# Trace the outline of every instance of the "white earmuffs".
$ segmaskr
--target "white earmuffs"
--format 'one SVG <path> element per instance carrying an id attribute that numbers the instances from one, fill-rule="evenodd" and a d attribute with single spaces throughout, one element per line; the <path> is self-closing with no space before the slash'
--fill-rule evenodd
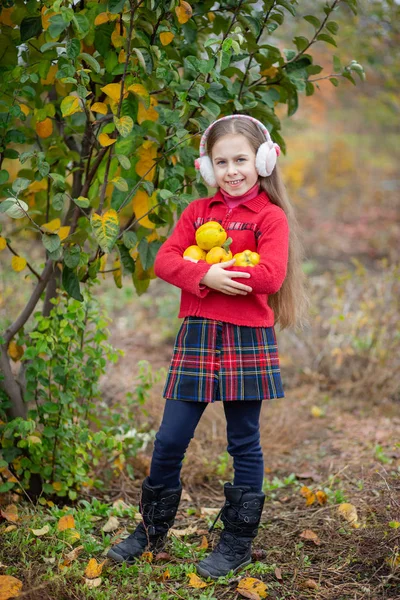
<path id="1" fill-rule="evenodd" d="M 261 122 L 254 118 L 246 115 L 235 114 L 224 117 L 213 122 L 205 131 L 202 136 L 200 143 L 200 157 L 195 160 L 195 166 L 200 172 L 203 178 L 208 185 L 213 187 L 217 187 L 217 183 L 215 178 L 213 166 L 210 158 L 206 152 L 207 139 L 210 130 L 216 122 L 224 120 L 240 118 L 248 119 L 255 123 L 259 126 L 266 138 L 266 142 L 261 144 L 257 151 L 255 165 L 259 175 L 265 177 L 270 175 L 274 169 L 276 164 L 277 158 L 280 154 L 280 149 L 279 145 L 273 142 L 267 129 Z"/>

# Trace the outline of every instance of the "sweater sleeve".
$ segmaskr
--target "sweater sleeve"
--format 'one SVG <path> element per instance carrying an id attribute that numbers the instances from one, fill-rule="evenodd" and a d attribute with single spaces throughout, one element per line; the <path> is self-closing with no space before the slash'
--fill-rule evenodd
<path id="1" fill-rule="evenodd" d="M 280 289 L 286 276 L 287 268 L 289 244 L 289 228 L 286 215 L 265 226 L 259 239 L 257 247 L 257 251 L 260 256 L 260 260 L 259 264 L 253 267 L 245 267 L 233 266 L 228 269 L 232 270 L 250 273 L 251 277 L 245 280 L 238 278 L 234 280 L 251 286 L 254 294 L 274 294 Z"/>
<path id="2" fill-rule="evenodd" d="M 188 246 L 195 244 L 195 230 L 192 215 L 192 205 L 190 204 L 183 211 L 181 216 L 176 224 L 172 234 L 162 245 L 157 253 L 154 265 L 155 274 L 162 279 L 175 286 L 181 289 L 191 293 L 201 298 L 205 297 L 210 292 L 209 288 L 200 282 L 211 266 L 203 260 L 200 260 L 196 263 L 183 259 L 183 253 Z"/>

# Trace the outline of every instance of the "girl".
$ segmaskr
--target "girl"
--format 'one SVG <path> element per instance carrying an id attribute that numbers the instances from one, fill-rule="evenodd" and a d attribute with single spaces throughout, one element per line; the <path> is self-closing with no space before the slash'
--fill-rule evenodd
<path id="1" fill-rule="evenodd" d="M 251 563 L 251 543 L 257 533 L 265 497 L 262 491 L 264 468 L 259 431 L 259 416 L 264 400 L 284 397 L 274 325 L 278 322 L 282 329 L 302 321 L 306 302 L 301 264 L 302 248 L 297 235 L 297 223 L 276 166 L 279 146 L 273 143 L 265 126 L 254 118 L 243 115 L 232 115 L 218 120 L 208 127 L 200 141 L 200 158 L 195 163 L 208 185 L 218 187 L 215 196 L 194 201 L 184 210 L 171 236 L 160 248 L 155 261 L 155 275 L 182 289 L 179 317 L 185 318 L 176 337 L 173 355 L 163 394 L 166 400 L 162 423 L 156 436 L 150 472 L 142 485 L 140 508 L 143 520 L 129 537 L 109 551 L 108 556 L 119 562 L 131 562 L 143 553 L 148 544 L 153 551 L 161 547 L 174 521 L 181 495 L 180 471 L 186 450 L 207 404 L 219 400 L 223 402 L 227 425 L 227 449 L 233 458 L 234 482 L 224 484 L 225 503 L 220 513 L 224 528 L 214 551 L 197 565 L 198 573 L 205 577 L 217 578 Z M 235 260 L 211 265 L 204 260 L 184 259 L 183 254 L 187 247 L 195 244 L 195 230 L 207 221 L 219 221 L 232 239 L 231 250 L 233 254 L 248 249 L 260 253 L 260 263 L 252 268 L 234 266 Z"/>

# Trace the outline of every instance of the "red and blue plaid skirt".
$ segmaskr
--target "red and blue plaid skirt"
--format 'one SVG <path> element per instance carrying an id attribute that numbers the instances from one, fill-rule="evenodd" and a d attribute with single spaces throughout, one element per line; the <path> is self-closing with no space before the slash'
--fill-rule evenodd
<path id="1" fill-rule="evenodd" d="M 248 400 L 260 400 L 284 397 L 280 371 L 278 351 L 274 327 L 252 327 L 237 325 L 201 317 L 186 317 L 183 322 L 176 337 L 173 354 L 163 393 L 164 398 L 201 402 Z"/>

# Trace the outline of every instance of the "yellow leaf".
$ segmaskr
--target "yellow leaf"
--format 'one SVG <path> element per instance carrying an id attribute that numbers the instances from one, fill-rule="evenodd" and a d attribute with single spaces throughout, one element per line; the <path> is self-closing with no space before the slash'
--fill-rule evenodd
<path id="1" fill-rule="evenodd" d="M 36 132 L 39 137 L 44 139 L 48 137 L 52 134 L 53 130 L 53 123 L 51 119 L 47 117 L 44 121 L 38 122 L 36 124 L 35 128 Z"/>
<path id="2" fill-rule="evenodd" d="M 138 148 L 137 153 L 139 156 L 139 160 L 135 167 L 136 173 L 141 177 L 148 181 L 152 181 L 155 175 L 155 169 L 150 168 L 154 165 L 157 154 L 157 148 L 156 144 L 148 140 L 147 140 Z"/>
<path id="3" fill-rule="evenodd" d="M 58 218 L 56 218 L 44 224 L 41 227 L 44 231 L 50 233 L 54 233 L 58 231 L 61 225 L 61 220 Z"/>
<path id="4" fill-rule="evenodd" d="M 203 535 L 201 544 L 197 547 L 198 550 L 207 549 L 208 547 L 208 543 L 207 539 L 205 535 Z"/>
<path id="5" fill-rule="evenodd" d="M 149 563 L 153 562 L 153 553 L 151 552 L 144 552 L 141 556 L 142 560 Z"/>
<path id="6" fill-rule="evenodd" d="M 119 119 L 116 117 L 114 117 L 114 122 L 119 133 L 120 133 L 122 137 L 127 137 L 131 132 L 133 128 L 133 119 L 128 116 L 124 116 Z"/>
<path id="7" fill-rule="evenodd" d="M 262 76 L 266 76 L 269 78 L 274 78 L 278 72 L 278 68 L 272 66 L 268 68 L 261 71 L 260 73 Z"/>
<path id="8" fill-rule="evenodd" d="M 50 21 L 51 17 L 55 15 L 57 13 L 50 9 L 49 9 L 45 6 L 43 6 L 41 10 L 41 15 L 42 27 L 44 31 L 47 31 L 50 25 Z"/>
<path id="9" fill-rule="evenodd" d="M 148 228 L 153 229 L 157 226 L 149 220 L 147 216 L 143 217 L 150 209 L 155 204 L 156 200 L 154 193 L 150 199 L 148 195 L 144 190 L 139 190 L 134 197 L 132 201 L 132 208 L 136 218 L 142 226 Z"/>
<path id="10" fill-rule="evenodd" d="M 62 241 L 68 237 L 70 230 L 70 226 L 64 226 L 60 228 L 57 233 L 61 240 Z"/>
<path id="11" fill-rule="evenodd" d="M 113 144 L 117 141 L 116 138 L 110 138 L 108 134 L 104 133 L 101 133 L 98 138 L 99 142 L 101 145 L 101 146 L 105 147 L 109 146 Z"/>
<path id="12" fill-rule="evenodd" d="M 95 27 L 108 22 L 114 20 L 119 17 L 118 16 L 117 14 L 113 14 L 108 12 L 102 12 L 96 16 L 94 23 Z"/>
<path id="13" fill-rule="evenodd" d="M 122 272 L 121 268 L 120 259 L 118 258 L 114 261 L 113 266 L 113 275 L 114 281 L 117 287 L 120 289 L 122 288 Z"/>
<path id="14" fill-rule="evenodd" d="M 338 506 L 337 510 L 340 515 L 348 522 L 353 526 L 358 527 L 358 516 L 356 507 L 350 503 L 343 503 Z"/>
<path id="15" fill-rule="evenodd" d="M 23 356 L 24 352 L 24 351 L 23 347 L 19 345 L 13 340 L 9 342 L 8 350 L 8 354 L 12 359 L 15 362 L 19 360 Z"/>
<path id="16" fill-rule="evenodd" d="M 189 3 L 183 0 L 180 1 L 180 6 L 176 7 L 175 10 L 176 16 L 177 14 L 178 21 L 180 24 L 184 24 L 191 18 L 192 14 L 192 9 Z"/>
<path id="17" fill-rule="evenodd" d="M 57 524 L 57 527 L 58 531 L 64 531 L 68 529 L 72 529 L 75 527 L 75 523 L 73 515 L 69 514 L 67 514 L 60 518 Z"/>
<path id="18" fill-rule="evenodd" d="M 53 481 L 52 486 L 55 491 L 61 491 L 62 489 L 62 483 L 60 482 L 54 482 Z"/>
<path id="19" fill-rule="evenodd" d="M 12 269 L 17 272 L 19 272 L 25 269 L 27 262 L 23 257 L 17 256 L 13 256 L 11 262 Z"/>
<path id="20" fill-rule="evenodd" d="M 101 88 L 101 92 L 102 91 L 110 98 L 115 102 L 119 102 L 121 91 L 121 83 L 111 83 Z M 128 94 L 126 90 L 123 97 L 126 98 Z"/>
<path id="21" fill-rule="evenodd" d="M 22 582 L 18 579 L 12 576 L 0 575 L 0 600 L 8 600 L 12 598 L 18 597 L 21 590 L 23 586 Z"/>
<path id="22" fill-rule="evenodd" d="M 317 406 L 315 404 L 311 409 L 311 415 L 314 417 L 318 418 L 322 416 L 323 416 L 323 410 Z"/>
<path id="23" fill-rule="evenodd" d="M 65 540 L 71 544 L 73 544 L 81 538 L 80 534 L 77 530 L 73 529 L 67 529 L 64 534 L 65 536 Z"/>
<path id="24" fill-rule="evenodd" d="M 213 22 L 215 19 L 215 14 L 212 12 L 208 12 L 207 14 L 209 21 Z"/>
<path id="25" fill-rule="evenodd" d="M 166 580 L 170 579 L 170 571 L 167 569 L 166 569 L 163 574 L 162 577 L 163 582 L 168 581 Z"/>
<path id="26" fill-rule="evenodd" d="M 249 577 L 241 579 L 236 590 L 240 594 L 245 597 L 247 596 L 242 592 L 248 592 L 256 594 L 260 599 L 266 598 L 267 594 L 267 586 L 261 581 L 255 578 Z"/>
<path id="27" fill-rule="evenodd" d="M 121 50 L 118 57 L 118 62 L 121 63 L 125 63 L 126 61 L 126 51 L 123 49 L 121 49 Z"/>
<path id="28" fill-rule="evenodd" d="M 4 533 L 8 533 L 17 529 L 17 526 L 15 525 L 10 525 L 6 527 L 3 531 Z"/>
<path id="29" fill-rule="evenodd" d="M 159 104 L 155 97 L 151 96 L 150 99 L 150 106 L 147 110 L 141 103 L 138 106 L 137 122 L 140 124 L 144 121 L 149 120 L 154 122 L 158 120 L 160 114 L 154 108 Z"/>
<path id="30" fill-rule="evenodd" d="M 45 79 L 41 79 L 41 83 L 44 85 L 50 85 L 54 83 L 56 74 L 58 69 L 58 65 L 51 65 Z"/>
<path id="31" fill-rule="evenodd" d="M 33 435 L 29 435 L 27 438 L 27 441 L 31 444 L 41 444 L 42 442 L 41 438 L 37 436 Z"/>
<path id="32" fill-rule="evenodd" d="M 108 256 L 108 254 L 103 254 L 100 260 L 100 272 L 105 270 L 107 262 Z M 105 279 L 106 277 L 105 273 L 102 273 L 102 278 Z"/>
<path id="33" fill-rule="evenodd" d="M 326 504 L 327 500 L 327 496 L 324 491 L 319 490 L 316 492 L 316 496 L 318 501 L 320 505 Z"/>
<path id="34" fill-rule="evenodd" d="M 141 101 L 145 106 L 147 109 L 150 105 L 150 97 L 149 93 L 143 85 L 135 83 L 135 84 L 130 85 L 127 89 L 131 92 L 138 96 Z"/>
<path id="35" fill-rule="evenodd" d="M 199 589 L 202 588 L 207 587 L 208 584 L 203 581 L 199 578 L 197 574 L 193 573 L 188 573 L 187 575 L 189 578 L 189 586 L 193 588 Z"/>
<path id="36" fill-rule="evenodd" d="M 64 117 L 73 115 L 78 112 L 82 112 L 83 110 L 81 106 L 77 97 L 73 96 L 67 96 L 62 100 L 61 105 L 61 112 Z"/>
<path id="37" fill-rule="evenodd" d="M 0 251 L 4 250 L 6 248 L 7 244 L 7 243 L 5 238 L 0 236 Z"/>
<path id="38" fill-rule="evenodd" d="M 97 241 L 101 249 L 105 252 L 109 253 L 113 247 L 117 239 L 119 232 L 119 220 L 118 213 L 113 209 L 108 209 L 102 216 L 95 213 L 91 215 L 91 224 Z"/>
<path id="39" fill-rule="evenodd" d="M 85 578 L 85 583 L 88 588 L 96 588 L 100 586 L 102 582 L 102 578 L 101 577 L 97 577 L 99 578 L 91 579 Z"/>
<path id="40" fill-rule="evenodd" d="M 19 104 L 19 106 L 21 110 L 25 116 L 28 116 L 30 112 L 30 108 L 27 105 L 23 104 Z"/>
<path id="41" fill-rule="evenodd" d="M 316 499 L 316 497 L 314 493 L 313 492 L 308 496 L 307 497 L 306 502 L 306 506 L 310 506 L 315 503 Z"/>
<path id="42" fill-rule="evenodd" d="M 115 26 L 115 28 L 111 36 L 111 41 L 114 47 L 117 48 L 123 47 L 126 41 L 126 36 L 127 32 L 125 27 L 122 28 L 122 35 L 121 33 L 121 29 L 120 24 L 118 21 Z"/>
<path id="43" fill-rule="evenodd" d="M 46 534 L 50 531 L 49 525 L 46 525 L 40 529 L 31 529 L 32 532 L 35 536 L 40 537 Z"/>
<path id="44" fill-rule="evenodd" d="M 11 15 L 14 10 L 14 7 L 6 8 L 3 7 L 1 12 L 0 15 L 0 23 L 7 26 L 12 27 L 16 26 L 15 25 L 11 18 Z"/>
<path id="45" fill-rule="evenodd" d="M 171 43 L 175 36 L 174 35 L 172 32 L 162 32 L 159 37 L 160 37 L 160 40 L 163 46 L 169 45 Z"/>
<path id="46" fill-rule="evenodd" d="M 90 108 L 92 112 L 96 112 L 101 114 L 106 115 L 108 111 L 107 105 L 105 103 L 101 102 L 95 102 Z"/>
<path id="47" fill-rule="evenodd" d="M 100 562 L 99 564 L 95 558 L 91 558 L 88 563 L 85 570 L 85 576 L 90 579 L 94 579 L 100 576 L 102 572 L 103 566 L 104 565 L 106 561 Z"/>

